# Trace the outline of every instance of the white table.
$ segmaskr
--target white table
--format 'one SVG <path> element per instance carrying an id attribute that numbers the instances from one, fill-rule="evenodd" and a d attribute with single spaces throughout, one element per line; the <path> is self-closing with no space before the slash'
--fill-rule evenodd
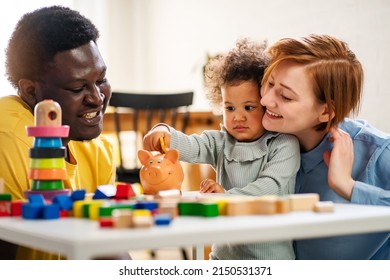
<path id="1" fill-rule="evenodd" d="M 59 252 L 71 259 L 90 259 L 98 256 L 122 253 L 127 250 L 148 249 L 176 246 L 194 246 L 199 249 L 215 242 L 238 242 L 236 243 L 286 240 L 341 235 L 346 234 L 390 231 L 390 207 L 382 207 L 335 204 L 335 213 L 294 212 L 285 214 L 228 217 L 224 216 L 212 218 L 188 217 L 178 217 L 169 226 L 135 229 L 100 228 L 98 222 L 77 218 L 64 218 L 56 220 L 25 220 L 21 218 L 0 217 L 0 239 L 27 246 L 32 246 L 46 251 Z M 198 250 L 196 259 L 203 259 L 203 253 Z"/>

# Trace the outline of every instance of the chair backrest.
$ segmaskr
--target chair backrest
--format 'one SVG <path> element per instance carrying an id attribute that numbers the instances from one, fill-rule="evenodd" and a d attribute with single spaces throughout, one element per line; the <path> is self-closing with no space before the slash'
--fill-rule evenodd
<path id="1" fill-rule="evenodd" d="M 183 92 L 167 94 L 135 93 L 117 92 L 113 92 L 109 104 L 114 110 L 114 117 L 115 129 L 119 146 L 119 155 L 120 163 L 119 170 L 124 170 L 122 144 L 120 133 L 125 130 L 128 131 L 134 131 L 138 133 L 143 137 L 156 123 L 163 122 L 168 124 L 184 133 L 189 123 L 189 106 L 193 104 L 193 91 L 188 92 Z M 132 117 L 132 121 L 126 120 L 121 112 L 126 112 L 130 113 Z M 141 148 L 135 143 L 133 148 L 137 149 Z M 125 144 L 130 146 L 130 143 Z"/>

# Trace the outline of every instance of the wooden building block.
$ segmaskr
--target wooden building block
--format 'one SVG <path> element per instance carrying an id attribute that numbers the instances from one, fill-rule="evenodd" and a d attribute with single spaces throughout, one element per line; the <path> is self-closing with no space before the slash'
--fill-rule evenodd
<path id="1" fill-rule="evenodd" d="M 156 214 L 155 216 L 154 214 L 155 225 L 158 226 L 169 225 L 171 223 L 172 217 L 171 215 L 167 214 Z"/>
<path id="2" fill-rule="evenodd" d="M 42 218 L 45 219 L 59 219 L 60 217 L 60 209 L 59 205 L 55 204 L 51 204 L 47 205 L 44 205 L 42 211 Z"/>
<path id="3" fill-rule="evenodd" d="M 279 213 L 287 213 L 291 211 L 290 201 L 289 198 L 285 197 L 279 197 L 276 202 L 276 206 L 277 208 L 276 212 Z"/>
<path id="4" fill-rule="evenodd" d="M 22 204 L 22 218 L 27 219 L 38 219 L 42 218 L 43 209 L 43 205 L 28 203 L 24 203 L 26 204 Z"/>
<path id="5" fill-rule="evenodd" d="M 211 217 L 215 217 L 219 215 L 218 206 L 219 205 L 215 202 L 198 202 L 186 201 L 182 201 L 178 203 L 178 205 L 179 215 L 184 216 L 194 216 Z"/>
<path id="6" fill-rule="evenodd" d="M 112 216 L 112 212 L 116 209 L 127 209 L 131 210 L 136 208 L 135 207 L 136 203 L 132 201 L 126 201 L 128 202 L 114 203 L 116 202 L 111 203 L 107 203 L 107 202 L 99 206 L 99 217 L 110 217 Z"/>
<path id="7" fill-rule="evenodd" d="M 314 209 L 315 212 L 324 213 L 329 213 L 334 211 L 334 203 L 331 201 L 319 201 L 315 204 Z"/>
<path id="8" fill-rule="evenodd" d="M 117 189 L 116 186 L 108 184 L 104 185 L 102 185 L 98 186 L 93 196 L 93 198 L 94 200 L 99 199 L 109 199 L 115 197 Z"/>
<path id="9" fill-rule="evenodd" d="M 135 209 L 137 210 L 133 210 L 132 217 L 132 223 L 133 227 L 149 227 L 153 226 L 154 222 L 154 219 L 152 215 L 151 211 L 144 209 Z"/>
<path id="10" fill-rule="evenodd" d="M 11 216 L 18 217 L 22 215 L 22 204 L 26 203 L 27 202 L 20 200 L 15 201 L 11 202 Z"/>
<path id="11" fill-rule="evenodd" d="M 227 203 L 227 209 L 226 214 L 229 216 L 251 215 L 253 214 L 253 210 L 251 206 L 250 200 L 246 199 L 232 199 L 234 200 L 229 200 Z"/>
<path id="12" fill-rule="evenodd" d="M 119 228 L 126 228 L 131 227 L 133 226 L 132 219 L 133 214 L 133 210 L 129 209 L 114 209 L 112 213 L 112 218 L 114 227 Z"/>
<path id="13" fill-rule="evenodd" d="M 100 218 L 99 219 L 99 223 L 100 227 L 107 227 L 111 228 L 114 227 L 114 223 L 112 217 L 102 217 Z"/>
<path id="14" fill-rule="evenodd" d="M 160 191 L 156 194 L 155 198 L 158 199 L 180 199 L 182 195 L 180 190 L 176 189 L 172 189 L 170 190 L 166 190 Z"/>
<path id="15" fill-rule="evenodd" d="M 71 193 L 71 197 L 72 201 L 75 201 L 84 200 L 86 195 L 86 190 L 82 189 L 80 190 L 76 190 Z"/>
<path id="16" fill-rule="evenodd" d="M 9 201 L 0 201 L 0 217 L 11 216 L 11 202 Z"/>
<path id="17" fill-rule="evenodd" d="M 116 186 L 116 191 L 115 198 L 118 199 L 126 199 L 133 198 L 137 195 L 136 194 L 133 189 L 131 184 L 129 183 L 118 183 Z"/>
<path id="18" fill-rule="evenodd" d="M 52 203 L 55 204 L 59 205 L 61 211 L 62 210 L 71 210 L 73 206 L 73 202 L 70 196 L 69 195 L 65 195 L 61 194 L 63 195 L 58 195 L 53 198 Z"/>
<path id="19" fill-rule="evenodd" d="M 170 215 L 172 219 L 178 216 L 178 200 L 174 199 L 161 199 L 163 200 L 159 200 L 158 203 L 157 214 L 166 214 Z"/>
<path id="20" fill-rule="evenodd" d="M 251 206 L 253 214 L 260 215 L 266 214 L 268 215 L 277 213 L 277 203 L 278 197 L 276 196 L 263 196 L 256 198 L 251 201 Z"/>
<path id="21" fill-rule="evenodd" d="M 146 209 L 151 211 L 155 211 L 158 207 L 158 203 L 155 201 L 138 201 L 136 204 L 136 209 Z"/>
<path id="22" fill-rule="evenodd" d="M 314 207 L 314 206 L 319 200 L 319 194 L 315 193 L 304 193 L 300 194 L 295 194 L 289 195 L 290 204 L 291 208 L 291 211 L 313 211 Z"/>
<path id="23" fill-rule="evenodd" d="M 0 201 L 9 201 L 9 203 L 12 199 L 12 198 L 11 194 L 7 193 L 0 193 Z"/>

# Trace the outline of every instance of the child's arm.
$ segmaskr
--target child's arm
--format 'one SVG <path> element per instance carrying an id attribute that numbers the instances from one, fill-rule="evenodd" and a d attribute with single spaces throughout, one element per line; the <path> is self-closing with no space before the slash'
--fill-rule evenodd
<path id="1" fill-rule="evenodd" d="M 203 180 L 200 185 L 200 192 L 203 193 L 224 193 L 225 191 L 222 186 L 212 179 L 206 178 L 208 179 Z"/>
<path id="2" fill-rule="evenodd" d="M 167 125 L 163 124 L 158 124 L 155 126 L 144 136 L 143 141 L 143 147 L 145 150 L 152 151 L 158 151 L 162 153 L 165 153 L 165 149 L 169 149 L 170 145 L 170 140 L 171 136 L 170 133 L 169 128 Z M 162 138 L 165 145 L 165 147 L 162 147 L 160 140 L 160 138 Z"/>

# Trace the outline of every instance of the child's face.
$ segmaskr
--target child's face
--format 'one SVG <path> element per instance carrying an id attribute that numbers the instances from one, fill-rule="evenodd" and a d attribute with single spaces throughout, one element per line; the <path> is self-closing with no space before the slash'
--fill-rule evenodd
<path id="1" fill-rule="evenodd" d="M 258 85 L 251 81 L 246 81 L 236 85 L 229 85 L 221 87 L 223 103 L 223 123 L 229 134 L 239 141 L 242 142 L 250 142 L 258 139 L 266 132 L 262 125 L 262 120 L 264 112 L 260 102 L 260 93 Z"/>

